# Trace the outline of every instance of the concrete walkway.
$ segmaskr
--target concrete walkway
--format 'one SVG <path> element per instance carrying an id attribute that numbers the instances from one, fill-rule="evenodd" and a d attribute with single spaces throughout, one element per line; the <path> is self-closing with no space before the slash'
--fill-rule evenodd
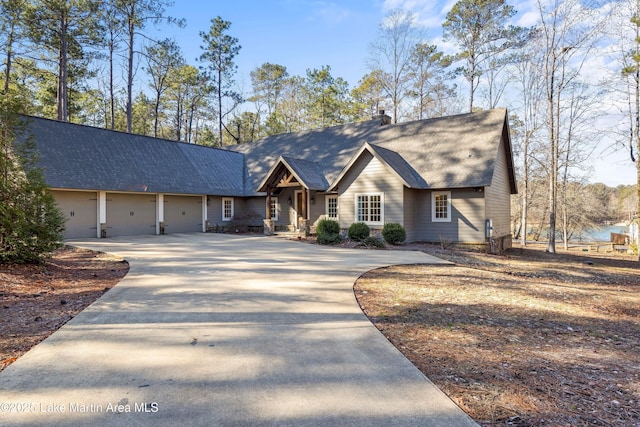
<path id="1" fill-rule="evenodd" d="M 130 262 L 130 272 L 116 287 L 0 374 L 0 425 L 173 426 L 299 426 L 468 426 L 477 425 L 425 377 L 381 335 L 363 315 L 353 295 L 352 286 L 358 276 L 369 269 L 394 264 L 443 262 L 419 252 L 350 250 L 323 247 L 265 237 L 210 234 L 186 234 L 84 241 L 73 244 L 120 255 Z"/>

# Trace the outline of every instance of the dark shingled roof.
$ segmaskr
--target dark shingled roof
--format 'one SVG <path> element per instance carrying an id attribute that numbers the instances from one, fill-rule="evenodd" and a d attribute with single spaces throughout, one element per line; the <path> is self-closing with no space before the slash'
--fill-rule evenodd
<path id="1" fill-rule="evenodd" d="M 327 191 L 329 184 L 320 170 L 318 164 L 310 161 L 281 156 L 265 176 L 258 189 L 260 191 L 266 191 L 267 181 L 276 170 L 281 163 L 283 165 L 293 173 L 297 180 L 309 190 Z"/>
<path id="2" fill-rule="evenodd" d="M 366 141 L 374 150 L 410 187 L 434 189 L 480 187 L 490 185 L 493 177 L 494 165 L 503 135 L 507 135 L 507 159 L 511 162 L 511 149 L 507 129 L 507 113 L 505 109 L 494 109 L 485 111 L 397 124 L 381 125 L 379 119 L 368 121 L 308 131 L 276 135 L 265 138 L 255 143 L 241 144 L 230 149 L 246 154 L 247 176 L 245 183 L 245 195 L 255 193 L 264 177 L 280 156 L 313 162 L 328 182 L 333 185 L 343 169 L 358 152 Z M 509 164 L 512 193 L 516 192 L 513 164 Z"/>
<path id="3" fill-rule="evenodd" d="M 189 144 L 34 117 L 24 117 L 28 124 L 27 135 L 32 135 L 40 154 L 46 182 L 51 188 L 61 188 L 206 195 L 244 196 L 244 160 L 241 154 L 230 151 Z"/>
<path id="4" fill-rule="evenodd" d="M 54 188 L 232 196 L 250 196 L 259 194 L 269 171 L 279 163 L 285 164 L 308 189 L 325 191 L 336 185 L 344 170 L 366 149 L 381 161 L 410 188 L 439 189 L 489 186 L 492 180 L 495 161 L 504 136 L 512 194 L 517 192 L 505 108 L 397 124 L 382 125 L 380 119 L 320 129 L 272 136 L 253 143 L 237 145 L 224 150 L 33 117 L 25 117 L 40 154 L 47 184 Z"/>

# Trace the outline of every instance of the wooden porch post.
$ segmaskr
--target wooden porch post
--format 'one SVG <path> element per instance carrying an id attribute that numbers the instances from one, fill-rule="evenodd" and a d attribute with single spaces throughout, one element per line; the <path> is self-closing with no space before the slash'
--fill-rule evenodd
<path id="1" fill-rule="evenodd" d="M 265 212 L 265 219 L 263 220 L 264 226 L 264 235 L 273 235 L 275 229 L 274 222 L 271 218 L 271 201 L 272 187 L 267 184 L 267 189 Z"/>
<path id="2" fill-rule="evenodd" d="M 266 219 L 271 219 L 271 187 L 267 186 L 266 206 L 265 220 Z"/>
<path id="3" fill-rule="evenodd" d="M 303 185 L 302 187 L 302 203 L 301 214 L 302 218 L 306 220 L 310 218 L 308 218 L 307 195 L 307 190 Z"/>

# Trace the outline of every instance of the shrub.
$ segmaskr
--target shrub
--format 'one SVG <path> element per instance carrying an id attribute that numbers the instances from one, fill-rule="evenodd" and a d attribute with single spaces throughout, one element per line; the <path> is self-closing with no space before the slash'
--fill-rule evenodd
<path id="1" fill-rule="evenodd" d="M 316 232 L 318 236 L 325 234 L 340 234 L 340 227 L 338 222 L 334 220 L 328 219 L 323 219 L 318 222 L 316 229 Z"/>
<path id="2" fill-rule="evenodd" d="M 368 236 L 370 237 L 367 237 L 361 241 L 361 245 L 362 245 L 369 248 L 385 248 L 385 246 L 384 242 L 380 239 L 376 237 Z"/>
<path id="3" fill-rule="evenodd" d="M 340 243 L 342 240 L 341 236 L 337 233 L 325 233 L 321 234 L 318 234 L 317 241 L 318 244 L 325 245 L 332 245 Z"/>
<path id="4" fill-rule="evenodd" d="M 370 228 L 364 223 L 360 222 L 358 223 L 354 223 L 349 227 L 348 234 L 349 238 L 358 241 L 362 241 L 367 238 L 370 234 Z"/>
<path id="5" fill-rule="evenodd" d="M 242 211 L 241 213 L 235 214 L 231 221 L 225 226 L 225 231 L 231 233 L 245 233 L 249 232 L 251 226 L 261 226 L 262 222 L 263 216 L 259 214 L 254 211 Z"/>
<path id="6" fill-rule="evenodd" d="M 406 240 L 406 232 L 404 228 L 400 224 L 396 223 L 388 223 L 383 226 L 382 235 L 385 241 L 393 245 L 401 243 Z"/>

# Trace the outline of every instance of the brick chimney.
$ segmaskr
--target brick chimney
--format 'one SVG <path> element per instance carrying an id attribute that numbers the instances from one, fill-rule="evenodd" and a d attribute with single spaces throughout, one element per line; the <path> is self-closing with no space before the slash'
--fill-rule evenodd
<path id="1" fill-rule="evenodd" d="M 380 125 L 387 125 L 391 123 L 391 117 L 385 114 L 385 110 L 383 109 L 378 109 L 378 114 L 372 117 L 373 120 L 377 119 L 381 121 Z"/>

